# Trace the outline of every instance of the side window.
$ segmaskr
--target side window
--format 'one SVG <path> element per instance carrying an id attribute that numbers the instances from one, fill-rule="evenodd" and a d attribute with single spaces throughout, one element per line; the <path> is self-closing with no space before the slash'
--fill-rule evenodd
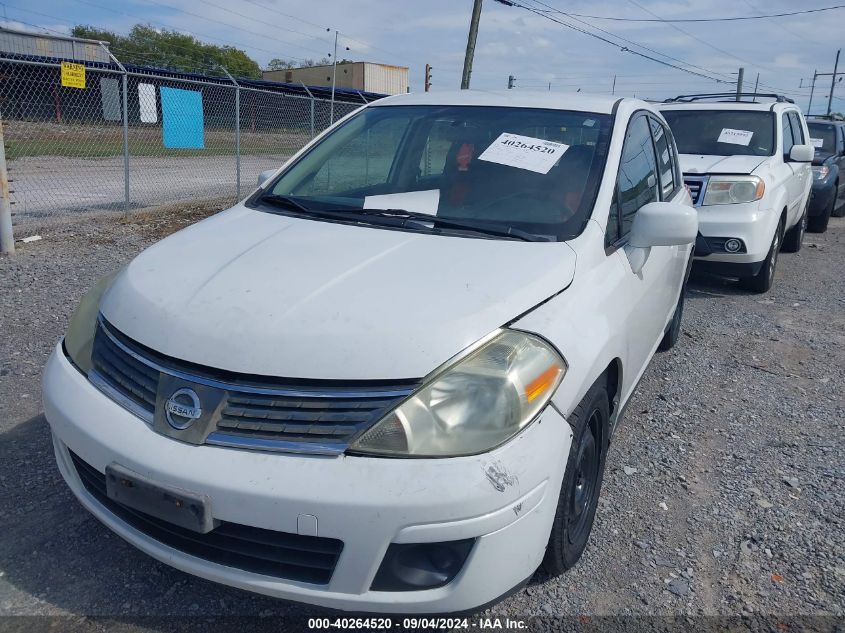
<path id="1" fill-rule="evenodd" d="M 791 123 L 793 139 L 794 144 L 804 144 L 805 142 L 803 130 L 799 115 L 796 111 L 790 111 L 788 114 Z"/>
<path id="2" fill-rule="evenodd" d="M 656 160 L 647 116 L 636 116 L 631 122 L 627 130 L 621 157 L 617 185 L 617 195 L 621 219 L 621 236 L 625 235 L 629 232 L 637 211 L 646 204 L 659 200 L 659 193 Z"/>
<path id="3" fill-rule="evenodd" d="M 789 119 L 786 112 L 782 114 L 782 128 L 783 150 L 784 159 L 788 157 L 792 147 L 794 144 L 793 136 Z"/>
<path id="4" fill-rule="evenodd" d="M 655 119 L 649 117 L 651 128 L 656 150 L 657 158 L 658 172 L 660 176 L 660 180 L 662 199 L 665 200 L 669 198 L 676 187 L 674 163 L 674 159 L 668 135 L 663 125 Z"/>
<path id="5" fill-rule="evenodd" d="M 838 127 L 837 125 L 838 133 L 837 153 L 841 155 L 845 153 L 845 126 L 839 125 Z"/>
<path id="6" fill-rule="evenodd" d="M 619 213 L 617 201 L 617 197 L 615 195 L 610 207 L 605 238 L 605 246 L 609 246 L 619 238 Z"/>

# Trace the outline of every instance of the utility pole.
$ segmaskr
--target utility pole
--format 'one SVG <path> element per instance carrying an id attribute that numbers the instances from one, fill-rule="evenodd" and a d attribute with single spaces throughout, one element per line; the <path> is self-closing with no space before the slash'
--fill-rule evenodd
<path id="1" fill-rule="evenodd" d="M 429 93 L 431 84 L 431 72 L 432 68 L 429 64 L 425 64 L 425 70 L 424 91 Z"/>
<path id="2" fill-rule="evenodd" d="M 807 112 L 807 116 L 810 116 L 811 112 L 813 96 L 816 81 L 818 74 L 817 69 L 814 69 L 814 73 L 811 88 Z"/>
<path id="3" fill-rule="evenodd" d="M 330 125 L 333 124 L 334 112 L 335 96 L 336 80 L 337 58 L 338 32 L 336 29 L 335 31 L 334 49 L 333 62 L 332 85 L 331 97 L 330 116 Z"/>
<path id="4" fill-rule="evenodd" d="M 758 72 L 756 77 L 754 91 L 754 97 L 753 99 L 756 104 L 757 89 L 758 91 L 760 73 Z"/>
<path id="5" fill-rule="evenodd" d="M 612 91 L 612 95 L 615 95 L 615 88 L 617 76 L 615 73 L 613 77 Z"/>
<path id="6" fill-rule="evenodd" d="M 474 0 L 474 2 L 468 38 L 462 76 L 461 89 L 469 89 L 478 29 L 482 5 L 482 0 Z"/>
<path id="7" fill-rule="evenodd" d="M 740 96 L 742 92 L 743 83 L 744 77 L 744 67 L 739 68 L 738 76 L 736 92 L 736 102 L 741 100 Z"/>
<path id="8" fill-rule="evenodd" d="M 508 89 L 512 89 L 514 86 L 515 78 L 513 75 L 509 75 L 508 82 Z"/>
<path id="9" fill-rule="evenodd" d="M 827 111 L 828 117 L 831 113 L 832 105 L 832 101 L 838 68 L 838 64 L 841 51 L 841 48 L 837 51 L 833 74 L 832 76 L 831 85 L 828 102 Z"/>

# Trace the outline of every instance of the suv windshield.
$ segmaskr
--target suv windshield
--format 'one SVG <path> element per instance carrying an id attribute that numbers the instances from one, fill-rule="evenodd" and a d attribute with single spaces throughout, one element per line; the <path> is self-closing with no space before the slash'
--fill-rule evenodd
<path id="1" fill-rule="evenodd" d="M 834 153 L 836 142 L 835 128 L 833 125 L 808 121 L 807 123 L 810 135 L 810 142 L 816 149 L 826 153 Z"/>
<path id="2" fill-rule="evenodd" d="M 774 154 L 774 115 L 770 112 L 712 110 L 662 110 L 661 112 L 671 127 L 680 153 L 723 156 L 738 155 L 767 156 Z"/>
<path id="3" fill-rule="evenodd" d="M 364 109 L 319 142 L 252 202 L 265 210 L 339 221 L 363 222 L 402 229 L 482 237 L 510 237 L 518 234 L 522 239 L 563 240 L 578 236 L 591 213 L 605 161 L 611 128 L 611 115 L 555 110 L 502 107 L 448 106 L 375 106 Z M 399 224 L 396 217 L 405 217 L 407 221 Z"/>

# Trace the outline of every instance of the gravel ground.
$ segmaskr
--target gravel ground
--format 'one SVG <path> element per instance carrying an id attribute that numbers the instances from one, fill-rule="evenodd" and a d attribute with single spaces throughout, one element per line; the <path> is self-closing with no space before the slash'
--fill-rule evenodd
<path id="1" fill-rule="evenodd" d="M 833 219 L 826 235 L 808 235 L 801 253 L 781 256 L 774 290 L 763 296 L 743 292 L 732 282 L 710 277 L 694 278 L 688 293 L 683 339 L 675 350 L 655 357 L 611 446 L 600 506 L 588 551 L 574 570 L 557 580 L 537 575 L 528 586 L 486 613 L 515 616 L 631 616 L 763 615 L 781 618 L 845 615 L 845 398 L 841 387 L 845 358 L 845 219 Z M 93 282 L 163 235 L 205 213 L 197 208 L 178 218 L 153 214 L 120 222 L 101 220 L 43 232 L 45 240 L 21 246 L 16 257 L 0 259 L 0 538 L 0 615 L 71 615 L 62 625 L 65 630 L 165 630 L 173 620 L 135 618 L 188 615 L 211 625 L 217 615 L 250 615 L 267 625 L 270 616 L 314 614 L 315 610 L 219 586 L 178 572 L 136 551 L 94 520 L 70 495 L 56 470 L 39 395 L 40 370 L 80 297 Z M 33 620 L 5 620 L 3 628 L 31 626 Z"/>

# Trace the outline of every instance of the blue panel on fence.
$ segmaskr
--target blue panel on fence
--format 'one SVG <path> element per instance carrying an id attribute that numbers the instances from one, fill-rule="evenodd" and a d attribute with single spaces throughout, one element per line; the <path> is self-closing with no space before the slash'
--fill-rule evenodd
<path id="1" fill-rule="evenodd" d="M 204 148 L 204 126 L 202 100 L 202 92 L 162 87 L 160 93 L 163 123 L 163 143 L 165 148 L 183 148 L 200 149 Z"/>

